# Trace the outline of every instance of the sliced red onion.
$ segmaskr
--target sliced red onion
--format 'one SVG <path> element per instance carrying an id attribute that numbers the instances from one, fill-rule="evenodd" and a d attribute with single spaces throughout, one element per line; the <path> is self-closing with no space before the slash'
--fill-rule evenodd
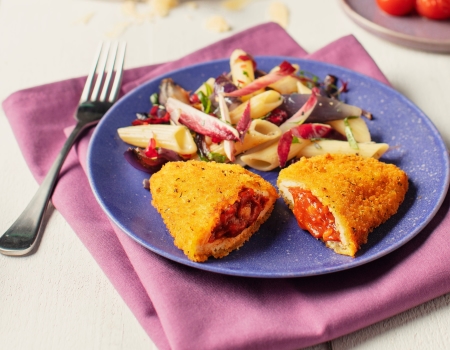
<path id="1" fill-rule="evenodd" d="M 182 161 L 183 159 L 174 151 L 163 148 L 158 148 L 157 151 L 158 154 L 156 158 L 150 158 L 146 156 L 143 149 L 139 148 L 133 148 L 129 147 L 124 153 L 124 158 L 135 168 L 139 170 L 147 173 L 152 174 L 160 170 L 162 166 L 166 163 L 170 161 Z"/>
<path id="2" fill-rule="evenodd" d="M 304 103 L 293 115 L 282 124 L 280 126 L 281 131 L 284 132 L 288 130 L 297 125 L 301 124 L 307 119 L 308 119 L 312 112 L 315 108 L 318 102 L 319 90 L 318 88 L 312 88 L 312 92 Z"/>
<path id="3" fill-rule="evenodd" d="M 225 94 L 225 96 L 235 97 L 239 97 L 243 96 L 248 95 L 259 90 L 268 86 L 285 77 L 293 74 L 296 70 L 288 61 L 283 61 L 279 67 L 280 69 L 263 76 L 255 80 L 244 87 L 238 90 Z"/>
<path id="4" fill-rule="evenodd" d="M 215 94 L 222 93 L 229 93 L 238 90 L 236 86 L 228 76 L 224 73 L 216 78 L 214 84 L 214 92 Z"/>
<path id="5" fill-rule="evenodd" d="M 158 150 L 158 158 L 162 158 L 167 160 L 168 161 L 183 161 L 184 159 L 176 152 L 172 150 L 164 148 L 159 147 Z"/>
<path id="6" fill-rule="evenodd" d="M 333 99 L 323 96 L 317 96 L 317 104 L 308 119 L 308 122 L 321 123 L 336 120 L 344 119 L 351 116 L 364 116 L 371 119 L 371 114 L 356 106 L 350 105 L 335 99 Z M 290 115 L 292 115 L 301 108 L 311 96 L 307 94 L 301 94 L 293 93 L 295 94 L 283 95 L 283 103 L 278 107 L 284 110 Z"/>
<path id="7" fill-rule="evenodd" d="M 160 92 L 159 93 L 159 103 L 164 106 L 169 98 L 175 98 L 185 103 L 189 103 L 189 92 L 185 90 L 179 85 L 170 78 L 166 78 L 161 81 L 159 88 Z"/>
<path id="8" fill-rule="evenodd" d="M 235 160 L 235 143 L 232 141 L 227 141 L 225 140 L 223 144 L 226 157 L 232 162 L 236 161 Z"/>
<path id="9" fill-rule="evenodd" d="M 290 150 L 291 145 L 293 140 L 293 136 L 292 132 L 286 131 L 281 137 L 278 143 L 277 151 L 279 160 L 280 167 L 282 168 L 285 166 Z"/>
<path id="10" fill-rule="evenodd" d="M 143 158 L 135 148 L 129 148 L 124 152 L 124 156 L 130 165 L 131 164 L 134 168 L 143 172 L 151 174 L 156 172 L 160 170 L 165 161 L 161 159 L 157 159 L 149 161 L 142 161 Z"/>
<path id="11" fill-rule="evenodd" d="M 263 76 L 267 75 L 267 72 L 259 69 L 255 69 L 254 74 L 255 78 L 259 78 Z"/>
<path id="12" fill-rule="evenodd" d="M 219 93 L 217 96 L 219 105 L 220 115 L 223 122 L 227 123 L 231 123 L 228 109 L 223 93 Z M 225 140 L 224 143 L 224 150 L 226 155 L 229 160 L 233 162 L 235 159 L 235 143 L 232 141 Z"/>
<path id="13" fill-rule="evenodd" d="M 166 108 L 157 108 L 157 112 L 153 115 L 148 113 L 136 113 L 136 119 L 132 121 L 131 125 L 138 125 L 159 124 L 166 124 L 170 122 L 170 116 L 165 109 Z"/>
<path id="14" fill-rule="evenodd" d="M 286 121 L 289 117 L 286 111 L 279 108 L 276 108 L 270 112 L 268 116 L 264 118 L 266 120 L 278 126 L 279 126 Z"/>
<path id="15" fill-rule="evenodd" d="M 198 152 L 201 158 L 208 158 L 208 154 L 210 153 L 208 146 L 205 140 L 205 136 L 200 134 L 196 133 L 194 137 L 194 142 L 195 142 L 197 146 Z"/>
<path id="16" fill-rule="evenodd" d="M 216 78 L 214 84 L 214 98 L 220 93 L 229 93 L 237 90 L 237 87 L 227 75 L 228 74 L 224 73 Z M 225 100 L 229 110 L 231 111 L 242 103 L 241 99 L 238 97 L 231 97 L 225 96 Z M 212 103 L 217 107 L 217 103 L 213 97 Z"/>
<path id="17" fill-rule="evenodd" d="M 279 141 L 277 150 L 280 166 L 280 167 L 284 167 L 286 164 L 290 150 L 291 145 L 295 137 L 302 139 L 316 139 L 325 138 L 330 135 L 333 130 L 331 126 L 326 124 L 312 123 L 302 124 L 292 128 L 284 133 L 281 137 Z"/>
<path id="18" fill-rule="evenodd" d="M 250 103 L 248 103 L 241 118 L 239 120 L 237 126 L 236 124 L 236 129 L 240 135 L 240 139 L 242 143 L 245 136 L 245 135 L 249 129 L 252 121 L 251 116 L 251 108 Z"/>
<path id="19" fill-rule="evenodd" d="M 337 85 L 338 85 L 338 80 L 339 80 L 336 76 L 329 74 L 325 77 L 323 84 L 323 89 L 322 89 L 325 96 L 335 99 L 339 92 Z"/>
<path id="20" fill-rule="evenodd" d="M 219 106 L 220 116 L 223 122 L 227 123 L 231 123 L 230 119 L 229 112 L 223 93 L 222 93 L 217 94 Z"/>
<path id="21" fill-rule="evenodd" d="M 221 140 L 235 141 L 239 140 L 239 134 L 235 128 L 217 118 L 202 112 L 191 106 L 170 97 L 167 102 L 166 107 L 171 116 L 171 119 L 186 126 L 190 129 L 203 135 L 209 136 L 216 139 Z"/>
<path id="22" fill-rule="evenodd" d="M 303 124 L 293 128 L 289 131 L 293 134 L 293 136 L 304 139 L 312 139 L 327 138 L 332 131 L 333 130 L 331 126 L 327 124 L 313 123 L 306 123 L 308 124 Z"/>

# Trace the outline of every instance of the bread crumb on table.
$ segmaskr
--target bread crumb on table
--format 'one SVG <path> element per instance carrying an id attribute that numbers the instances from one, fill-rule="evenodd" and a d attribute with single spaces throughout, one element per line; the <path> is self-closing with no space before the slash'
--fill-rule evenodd
<path id="1" fill-rule="evenodd" d="M 286 5 L 281 2 L 277 1 L 270 3 L 268 11 L 269 15 L 269 19 L 273 22 L 277 23 L 282 27 L 286 29 L 289 23 L 289 11 Z"/>

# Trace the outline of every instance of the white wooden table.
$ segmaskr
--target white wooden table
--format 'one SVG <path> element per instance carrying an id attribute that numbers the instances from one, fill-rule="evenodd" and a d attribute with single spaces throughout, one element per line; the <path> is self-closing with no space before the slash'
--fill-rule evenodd
<path id="1" fill-rule="evenodd" d="M 0 99 L 4 100 L 9 94 L 19 89 L 87 74 L 97 44 L 113 35 L 128 42 L 127 68 L 175 59 L 227 36 L 265 21 L 270 0 L 255 0 L 239 12 L 231 12 L 220 7 L 221 1 L 197 1 L 198 7 L 194 9 L 184 3 L 165 18 L 138 21 L 137 16 L 126 16 L 120 0 L 0 0 Z M 23 258 L 0 257 L 0 349 L 154 349 L 154 345 L 72 230 L 58 212 L 52 209 L 47 214 L 48 221 L 40 247 L 36 254 Z M 336 0 L 283 0 L 290 10 L 291 17 L 288 32 L 307 50 L 311 52 L 344 35 L 354 34 L 366 48 L 395 87 L 423 110 L 441 131 L 447 145 L 450 146 L 450 100 L 449 96 L 450 66 L 450 55 L 413 51 L 384 41 L 364 31 L 347 18 Z M 392 318 L 333 341 L 333 349 L 450 349 L 450 295 L 445 295 Z M 23 159 L 2 110 L 0 116 L 0 177 L 0 232 L 4 232 L 21 212 L 37 189 L 37 185 Z M 229 33 L 214 33 L 204 28 L 204 21 L 212 14 L 219 14 L 226 18 L 233 28 Z M 148 11 L 148 5 L 142 3 L 137 9 L 141 14 Z M 313 348 L 326 349 L 324 344 Z"/>

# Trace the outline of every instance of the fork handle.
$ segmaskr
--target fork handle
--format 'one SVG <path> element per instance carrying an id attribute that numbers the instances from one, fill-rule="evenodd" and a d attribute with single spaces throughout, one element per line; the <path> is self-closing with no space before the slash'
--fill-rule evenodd
<path id="1" fill-rule="evenodd" d="M 84 122 L 78 122 L 66 141 L 42 183 L 26 208 L 8 230 L 0 238 L 0 253 L 12 256 L 20 256 L 25 255 L 32 251 L 38 241 L 40 233 L 40 228 L 43 220 L 44 214 L 56 184 L 59 173 L 64 162 L 72 146 L 86 125 Z"/>

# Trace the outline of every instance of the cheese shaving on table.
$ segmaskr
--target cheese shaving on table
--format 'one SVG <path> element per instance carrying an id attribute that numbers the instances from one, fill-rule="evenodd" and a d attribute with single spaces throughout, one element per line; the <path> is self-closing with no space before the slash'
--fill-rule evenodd
<path id="1" fill-rule="evenodd" d="M 179 4 L 178 0 L 149 0 L 148 2 L 151 7 L 153 12 L 157 15 L 161 17 L 165 17 L 169 14 L 170 10 L 178 6 Z"/>
<path id="2" fill-rule="evenodd" d="M 277 23 L 284 28 L 287 28 L 289 21 L 289 11 L 285 4 L 277 1 L 276 2 L 272 2 L 269 6 L 269 19 L 273 22 Z"/>
<path id="3" fill-rule="evenodd" d="M 89 12 L 80 18 L 74 21 L 74 24 L 86 24 L 92 19 L 95 14 L 94 12 Z"/>
<path id="4" fill-rule="evenodd" d="M 190 2 L 186 2 L 186 6 L 192 9 L 197 9 L 198 7 L 198 3 L 194 1 L 188 1 Z"/>
<path id="5" fill-rule="evenodd" d="M 227 23 L 226 19 L 221 16 L 217 15 L 214 15 L 207 19 L 206 24 L 206 28 L 211 31 L 219 33 L 224 32 L 230 31 L 231 29 L 230 25 Z"/>
<path id="6" fill-rule="evenodd" d="M 126 31 L 126 29 L 133 23 L 130 21 L 127 21 L 123 22 L 117 23 L 113 29 L 106 33 L 106 36 L 109 38 L 115 38 L 119 37 L 122 33 Z"/>
<path id="7" fill-rule="evenodd" d="M 250 0 L 226 0 L 222 2 L 222 7 L 226 8 L 227 10 L 238 11 L 242 9 L 252 1 Z"/>
<path id="8" fill-rule="evenodd" d="M 122 8 L 121 9 L 123 13 L 123 14 L 136 20 L 137 20 L 137 23 L 141 22 L 146 19 L 151 17 L 150 13 L 140 13 L 137 9 L 136 5 L 136 1 L 131 0 L 127 0 L 122 4 Z"/>

